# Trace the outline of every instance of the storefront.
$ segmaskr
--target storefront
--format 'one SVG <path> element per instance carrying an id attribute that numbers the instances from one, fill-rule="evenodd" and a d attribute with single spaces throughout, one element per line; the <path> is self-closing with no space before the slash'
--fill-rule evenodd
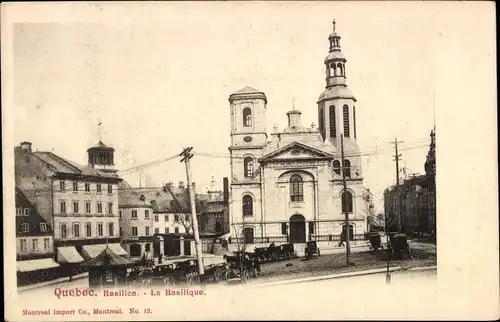
<path id="1" fill-rule="evenodd" d="M 34 259 L 17 261 L 16 265 L 17 271 L 17 285 L 19 286 L 42 282 L 43 281 L 53 279 L 58 275 L 57 269 L 61 266 L 51 258 L 40 258 L 38 259 Z"/>

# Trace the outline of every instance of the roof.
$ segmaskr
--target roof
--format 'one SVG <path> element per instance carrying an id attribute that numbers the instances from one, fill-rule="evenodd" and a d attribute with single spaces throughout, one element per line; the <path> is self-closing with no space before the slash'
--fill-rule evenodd
<path id="1" fill-rule="evenodd" d="M 130 265 L 134 264 L 134 262 L 120 256 L 115 253 L 107 246 L 99 255 L 92 259 L 88 261 L 81 264 L 83 266 L 92 267 L 115 266 L 123 266 Z"/>
<path id="2" fill-rule="evenodd" d="M 324 61 L 326 63 L 330 61 L 336 60 L 337 61 L 346 61 L 346 59 L 344 55 L 341 51 L 331 51 L 327 56 Z"/>
<path id="3" fill-rule="evenodd" d="M 326 89 L 324 91 L 320 96 L 318 100 L 318 102 L 325 100 L 332 99 L 343 98 L 352 99 L 356 102 L 356 99 L 353 94 L 348 88 L 347 86 L 343 85 L 341 86 L 333 86 Z"/>
<path id="4" fill-rule="evenodd" d="M 330 158 L 328 159 L 334 158 L 334 155 L 330 153 L 321 150 L 307 145 L 299 142 L 292 142 L 292 143 L 274 150 L 260 158 L 259 161 L 264 161 L 271 160 L 272 158 L 289 150 L 293 150 L 298 149 L 300 150 L 312 152 L 311 158 L 324 158 Z"/>
<path id="5" fill-rule="evenodd" d="M 232 95 L 243 94 L 258 93 L 262 93 L 262 92 L 256 89 L 249 86 L 247 86 L 239 90 L 232 94 Z"/>
<path id="6" fill-rule="evenodd" d="M 16 213 L 16 236 L 42 236 L 51 235 L 52 233 L 51 225 L 43 218 L 37 210 L 35 206 L 31 203 L 24 193 L 20 188 L 16 187 L 15 190 L 15 202 L 16 210 L 20 208 L 20 213 Z M 29 226 L 28 232 L 23 232 L 21 226 L 23 223 Z M 40 228 L 40 223 L 45 223 L 47 227 L 46 231 L 42 232 Z"/>
<path id="7" fill-rule="evenodd" d="M 61 157 L 51 152 L 38 152 L 32 152 L 37 158 L 50 165 L 56 173 L 72 174 L 75 175 L 91 176 L 107 178 L 113 178 L 118 179 L 118 176 L 115 174 L 109 173 L 95 169 L 88 165 L 81 165 L 74 162 Z"/>
<path id="8" fill-rule="evenodd" d="M 230 94 L 229 99 L 230 102 L 237 98 L 238 99 L 261 99 L 265 101 L 267 104 L 267 98 L 264 92 L 259 91 L 254 88 L 247 86 L 239 90 L 234 93 Z"/>
<path id="9" fill-rule="evenodd" d="M 152 207 L 151 203 L 146 200 L 145 198 L 141 198 L 141 194 L 136 191 L 129 183 L 124 180 L 118 184 L 119 194 L 118 192 L 119 207 L 127 206 L 142 207 L 146 207 L 150 208 Z"/>
<path id="10" fill-rule="evenodd" d="M 189 190 L 185 188 L 172 187 L 170 188 L 166 186 L 162 187 L 133 188 L 126 183 L 127 187 L 125 190 L 134 201 L 132 194 L 139 196 L 139 198 L 143 195 L 145 204 L 151 205 L 154 211 L 154 212 L 165 213 L 191 213 Z M 196 211 L 199 213 L 203 211 L 203 200 L 208 200 L 208 196 L 200 194 L 196 194 Z M 122 190 L 120 190 L 119 198 L 119 206 L 123 205 L 120 202 L 122 199 L 121 195 Z M 127 197 L 123 197 L 125 202 L 127 202 Z"/>
<path id="11" fill-rule="evenodd" d="M 111 147 L 106 145 L 100 140 L 97 144 L 88 149 L 89 150 L 96 149 L 113 150 L 114 152 L 114 148 Z"/>

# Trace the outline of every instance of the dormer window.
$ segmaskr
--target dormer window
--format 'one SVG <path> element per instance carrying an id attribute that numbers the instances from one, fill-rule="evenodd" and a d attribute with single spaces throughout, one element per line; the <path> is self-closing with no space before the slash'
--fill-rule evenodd
<path id="1" fill-rule="evenodd" d="M 243 126 L 246 127 L 251 127 L 252 125 L 252 113 L 251 109 L 247 107 L 243 111 Z"/>

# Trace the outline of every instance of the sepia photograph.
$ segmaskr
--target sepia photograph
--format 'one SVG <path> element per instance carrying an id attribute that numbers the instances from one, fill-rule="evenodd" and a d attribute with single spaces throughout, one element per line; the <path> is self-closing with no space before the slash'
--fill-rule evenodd
<path id="1" fill-rule="evenodd" d="M 307 2 L 160 2 L 23 3 L 2 5 L 2 108 L 5 281 L 6 304 L 12 303 L 7 321 L 305 319 L 397 319 L 498 318 L 498 194 L 484 181 L 490 192 L 480 200 L 457 205 L 467 189 L 485 191 L 476 175 L 468 175 L 464 165 L 482 155 L 496 185 L 495 4 L 484 2 Z M 460 302 L 446 296 L 457 277 L 474 284 L 455 292 Z M 482 276 L 467 253 L 480 247 L 485 271 Z M 485 151 L 463 151 L 480 141 Z M 471 280 L 471 270 L 491 283 Z M 464 291 L 483 290 L 480 298 Z M 475 106 L 469 105 L 479 96 L 482 100 Z M 465 152 L 461 164 L 455 157 Z"/>

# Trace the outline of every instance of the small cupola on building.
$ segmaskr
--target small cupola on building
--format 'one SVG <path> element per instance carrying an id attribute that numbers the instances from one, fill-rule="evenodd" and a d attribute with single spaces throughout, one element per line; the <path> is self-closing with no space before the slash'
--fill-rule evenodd
<path id="1" fill-rule="evenodd" d="M 341 36 L 337 33 L 336 28 L 336 23 L 335 18 L 332 22 L 333 26 L 333 30 L 329 37 L 329 53 L 326 58 L 324 62 L 326 66 L 326 75 L 327 87 L 331 86 L 340 85 L 345 85 L 346 74 L 345 67 L 346 59 L 341 50 L 340 42 Z"/>
<path id="2" fill-rule="evenodd" d="M 103 123 L 99 122 L 99 133 L 100 139 L 98 143 L 87 150 L 88 156 L 88 163 L 91 167 L 101 171 L 116 173 L 118 171 L 115 167 L 114 160 L 114 148 L 106 145 L 102 142 L 101 134 L 101 130 L 100 128 Z"/>
<path id="3" fill-rule="evenodd" d="M 294 109 L 288 112 L 287 111 L 288 121 L 288 127 L 292 129 L 295 129 L 300 128 L 301 124 L 301 116 L 302 112 L 294 108 Z"/>

